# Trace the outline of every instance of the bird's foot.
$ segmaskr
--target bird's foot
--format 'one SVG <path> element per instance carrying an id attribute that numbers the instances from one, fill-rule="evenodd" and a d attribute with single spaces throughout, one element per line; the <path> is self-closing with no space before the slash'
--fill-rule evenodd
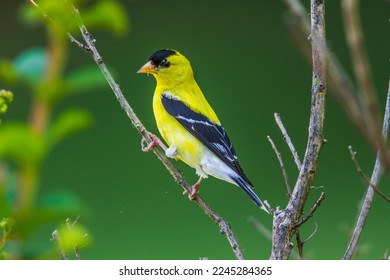
<path id="1" fill-rule="evenodd" d="M 199 177 L 199 180 L 192 186 L 190 196 L 189 194 L 189 199 L 191 200 L 195 200 L 198 194 L 201 181 L 203 180 L 203 177 Z"/>
<path id="2" fill-rule="evenodd" d="M 168 149 L 167 148 L 159 138 L 154 134 L 148 131 L 149 137 L 153 140 L 145 146 L 145 143 L 147 143 L 147 140 L 144 138 L 142 138 L 141 143 L 141 148 L 143 152 L 148 152 L 154 148 L 156 146 L 160 146 L 164 151 Z"/>

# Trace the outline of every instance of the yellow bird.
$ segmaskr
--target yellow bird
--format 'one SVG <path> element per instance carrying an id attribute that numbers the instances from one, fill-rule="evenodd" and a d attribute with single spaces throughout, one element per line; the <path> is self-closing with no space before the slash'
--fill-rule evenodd
<path id="1" fill-rule="evenodd" d="M 230 140 L 216 114 L 207 101 L 194 78 L 192 67 L 188 59 L 177 51 L 169 49 L 158 50 L 150 56 L 148 61 L 137 73 L 153 74 L 157 82 L 153 100 L 153 109 L 158 129 L 161 135 L 168 145 L 168 149 L 155 135 L 151 134 L 153 141 L 142 150 L 147 151 L 151 150 L 154 146 L 159 145 L 164 149 L 167 156 L 171 158 L 179 159 L 196 170 L 199 180 L 193 185 L 190 199 L 196 198 L 201 181 L 209 175 L 236 185 L 242 188 L 259 207 L 267 212 L 267 208 L 253 190 L 253 186 L 243 171 L 239 163 L 234 149 Z"/>

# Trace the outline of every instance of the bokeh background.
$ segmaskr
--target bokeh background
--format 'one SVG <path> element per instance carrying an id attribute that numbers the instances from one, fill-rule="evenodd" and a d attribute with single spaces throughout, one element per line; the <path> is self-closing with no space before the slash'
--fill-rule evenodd
<path id="1" fill-rule="evenodd" d="M 198 83 L 219 116 L 234 145 L 243 168 L 256 187 L 256 193 L 274 207 L 287 205 L 286 189 L 278 161 L 266 137 L 270 135 L 282 154 L 291 183 L 296 179 L 297 171 L 292 158 L 274 121 L 273 112 L 279 112 L 301 158 L 305 149 L 310 105 L 311 69 L 294 43 L 286 26 L 286 8 L 281 1 L 240 1 L 236 0 L 190 1 L 167 0 L 120 1 L 119 6 L 126 19 L 117 33 L 97 26 L 92 32 L 98 48 L 131 105 L 149 130 L 157 132 L 151 105 L 155 83 L 154 78 L 135 74 L 153 51 L 164 48 L 180 50 L 191 61 Z M 146 154 L 140 150 L 140 138 L 105 82 L 96 82 L 97 86 L 90 85 L 80 94 L 70 94 L 53 106 L 49 126 L 68 108 L 80 108 L 89 112 L 81 131 L 63 139 L 49 151 L 42 162 L 36 184 L 37 192 L 31 209 L 61 209 L 61 214 L 36 224 L 27 234 L 14 236 L 3 249 L 10 258 L 59 258 L 51 239 L 51 232 L 69 217 L 81 216 L 79 223 L 91 238 L 88 246 L 80 248 L 83 259 L 233 259 L 233 255 L 225 237 L 219 234 L 219 229 L 195 203 L 190 202 L 152 153 Z M 301 234 L 303 240 L 319 225 L 318 232 L 303 247 L 307 259 L 340 259 L 346 249 L 366 187 L 351 161 L 347 146 L 353 145 L 363 170 L 370 176 L 376 155 L 329 94 L 324 135 L 328 141 L 322 151 L 317 175 L 306 209 L 311 207 L 322 191 L 326 192 L 326 198 L 314 217 L 302 227 Z M 200 194 L 213 209 L 229 221 L 248 259 L 267 259 L 271 246 L 270 240 L 253 226 L 250 219 L 257 219 L 269 230 L 272 226 L 272 217 L 259 210 L 240 189 L 227 183 L 211 178 L 202 183 Z M 388 2 L 381 1 L 360 1 L 363 30 L 382 113 L 387 90 L 389 73 Z M 0 60 L 13 61 L 30 48 L 46 48 L 49 41 L 45 25 L 27 21 L 23 12 L 26 1 L 3 0 L 0 6 Z M 389 204 L 376 196 L 356 255 L 357 259 L 380 259 L 390 247 Z M 0 88 L 12 90 L 15 97 L 6 114 L 1 117 L 0 131 L 14 122 L 28 123 L 35 98 L 26 84 L 1 79 Z M 346 43 L 339 1 L 326 1 L 327 35 L 331 47 L 347 71 L 352 74 L 350 56 Z M 94 66 L 89 56 L 76 47 L 67 43 L 68 54 L 65 59 L 63 76 L 85 67 Z M 2 166 L 2 178 L 19 172 L 20 166 L 4 154 Z M 173 162 L 191 183 L 196 181 L 195 172 L 180 162 Z M 17 187 L 17 181 L 10 179 L 2 182 L 1 188 L 17 196 L 7 183 Z M 81 13 L 87 13 L 98 1 L 82 1 Z M 390 193 L 388 176 L 384 176 L 379 186 L 386 194 Z M 2 218 L 11 212 L 3 209 Z"/>

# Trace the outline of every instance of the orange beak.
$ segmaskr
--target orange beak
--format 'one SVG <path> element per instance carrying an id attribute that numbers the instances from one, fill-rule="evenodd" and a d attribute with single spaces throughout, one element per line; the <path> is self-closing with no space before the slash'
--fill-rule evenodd
<path id="1" fill-rule="evenodd" d="M 157 73 L 156 68 L 156 66 L 151 62 L 153 61 L 148 61 L 147 63 L 140 68 L 137 72 L 138 73 L 155 74 Z"/>

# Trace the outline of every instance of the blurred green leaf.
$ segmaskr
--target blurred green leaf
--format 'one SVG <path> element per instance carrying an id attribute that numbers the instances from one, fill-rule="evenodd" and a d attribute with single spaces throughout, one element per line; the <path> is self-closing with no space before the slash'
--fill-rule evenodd
<path id="1" fill-rule="evenodd" d="M 65 82 L 66 87 L 67 91 L 73 93 L 83 91 L 92 90 L 92 89 L 106 85 L 106 82 L 100 70 L 95 66 L 86 66 L 88 67 L 81 68 L 74 71 L 68 76 Z"/>
<path id="2" fill-rule="evenodd" d="M 86 26 L 94 28 L 100 28 L 108 30 L 113 32 L 117 34 L 123 34 L 127 32 L 129 25 L 125 9 L 118 1 L 110 0 L 105 0 L 99 2 L 94 6 L 85 11 L 83 11 L 82 16 L 84 22 Z"/>
<path id="3" fill-rule="evenodd" d="M 45 146 L 44 139 L 39 134 L 35 132 L 25 124 L 19 123 L 7 123 L 0 126 L 0 158 L 4 158 L 7 157 L 22 165 L 36 166 L 40 163 L 46 151 Z"/>
<path id="4" fill-rule="evenodd" d="M 18 81 L 19 77 L 16 71 L 12 62 L 7 60 L 0 60 L 0 79 L 6 83 L 12 84 Z"/>
<path id="5" fill-rule="evenodd" d="M 10 91 L 4 90 L 0 90 L 0 114 L 2 114 L 6 112 L 8 107 L 8 104 L 13 101 L 13 93 Z"/>
<path id="6" fill-rule="evenodd" d="M 6 218 L 2 218 L 0 222 L 0 227 L 2 232 L 0 236 L 0 259 L 4 259 L 7 258 L 7 254 L 6 252 L 2 252 L 3 247 L 6 245 L 7 241 L 13 238 L 15 231 L 15 220 L 9 217 L 4 217 Z"/>
<path id="7" fill-rule="evenodd" d="M 26 237 L 39 228 L 48 224 L 56 224 L 70 216 L 76 216 L 86 212 L 85 207 L 76 195 L 67 191 L 57 191 L 45 195 L 39 202 L 36 208 L 33 209 L 25 215 L 20 215 L 16 217 L 18 233 L 22 237 Z"/>
<path id="8" fill-rule="evenodd" d="M 23 52 L 16 57 L 13 63 L 13 67 L 15 71 L 18 76 L 24 79 L 28 82 L 35 84 L 39 82 L 42 78 L 44 74 L 46 68 L 47 60 L 47 54 L 43 48 L 32 48 Z"/>
<path id="9" fill-rule="evenodd" d="M 2 218 L 2 219 L 0 222 L 0 228 L 1 228 L 3 232 L 3 237 L 1 237 L 5 240 L 11 239 L 13 235 L 15 232 L 15 221 L 13 218 L 7 217 L 6 218 Z"/>
<path id="10" fill-rule="evenodd" d="M 41 9 L 37 9 L 34 5 L 22 5 L 19 13 L 21 20 L 29 26 L 33 25 L 37 25 L 43 23 L 51 27 L 57 28 L 61 28 L 64 30 L 58 30 L 58 32 L 64 33 L 64 31 L 72 32 L 76 30 L 77 26 L 77 22 L 74 18 L 74 16 L 69 6 L 66 1 L 41 0 L 37 3 Z M 45 20 L 42 15 L 42 11 L 49 16 L 52 20 Z M 76 6 L 80 1 L 73 1 Z M 52 23 L 55 22 L 55 24 Z"/>
<path id="11" fill-rule="evenodd" d="M 96 66 L 86 66 L 86 67 L 75 70 L 68 75 L 64 80 L 60 78 L 54 80 L 49 83 L 41 83 L 36 89 L 36 93 L 39 98 L 51 104 L 54 104 L 59 102 L 65 97 L 82 92 L 86 92 L 106 85 L 106 81 L 100 71 Z"/>
<path id="12" fill-rule="evenodd" d="M 49 26 L 55 28 L 60 28 L 59 32 L 65 33 L 64 31 L 72 33 L 78 29 L 77 21 L 74 16 L 73 12 L 66 1 L 40 0 L 39 2 L 40 10 L 31 5 L 24 5 L 21 7 L 20 14 L 21 19 L 28 25 L 36 25 L 41 23 L 52 23 Z M 126 32 L 129 24 L 123 7 L 119 1 L 111 0 L 106 0 L 98 1 L 94 6 L 83 9 L 83 4 L 88 1 L 77 1 L 73 0 L 73 4 L 79 9 L 81 10 L 83 20 L 89 29 L 102 28 L 112 31 L 118 34 L 122 34 Z M 53 20 L 49 21 L 44 21 L 41 10 Z"/>
<path id="13" fill-rule="evenodd" d="M 65 252 L 68 253 L 73 252 L 76 245 L 79 249 L 85 247 L 86 247 L 91 243 L 92 239 L 92 237 L 87 228 L 83 226 L 78 223 L 71 225 L 69 228 L 67 223 L 63 224 L 58 227 L 58 231 L 61 239 L 61 244 Z"/>
<path id="14" fill-rule="evenodd" d="M 36 87 L 34 92 L 39 99 L 52 105 L 61 100 L 61 99 L 65 94 L 66 90 L 64 85 L 64 81 L 60 78 L 53 80 L 43 83 L 41 83 Z"/>
<path id="15" fill-rule="evenodd" d="M 92 123 L 92 115 L 88 111 L 81 109 L 68 109 L 61 114 L 54 122 L 50 128 L 48 134 L 49 139 L 52 145 L 56 144 L 62 140 L 66 137 L 85 129 Z"/>

